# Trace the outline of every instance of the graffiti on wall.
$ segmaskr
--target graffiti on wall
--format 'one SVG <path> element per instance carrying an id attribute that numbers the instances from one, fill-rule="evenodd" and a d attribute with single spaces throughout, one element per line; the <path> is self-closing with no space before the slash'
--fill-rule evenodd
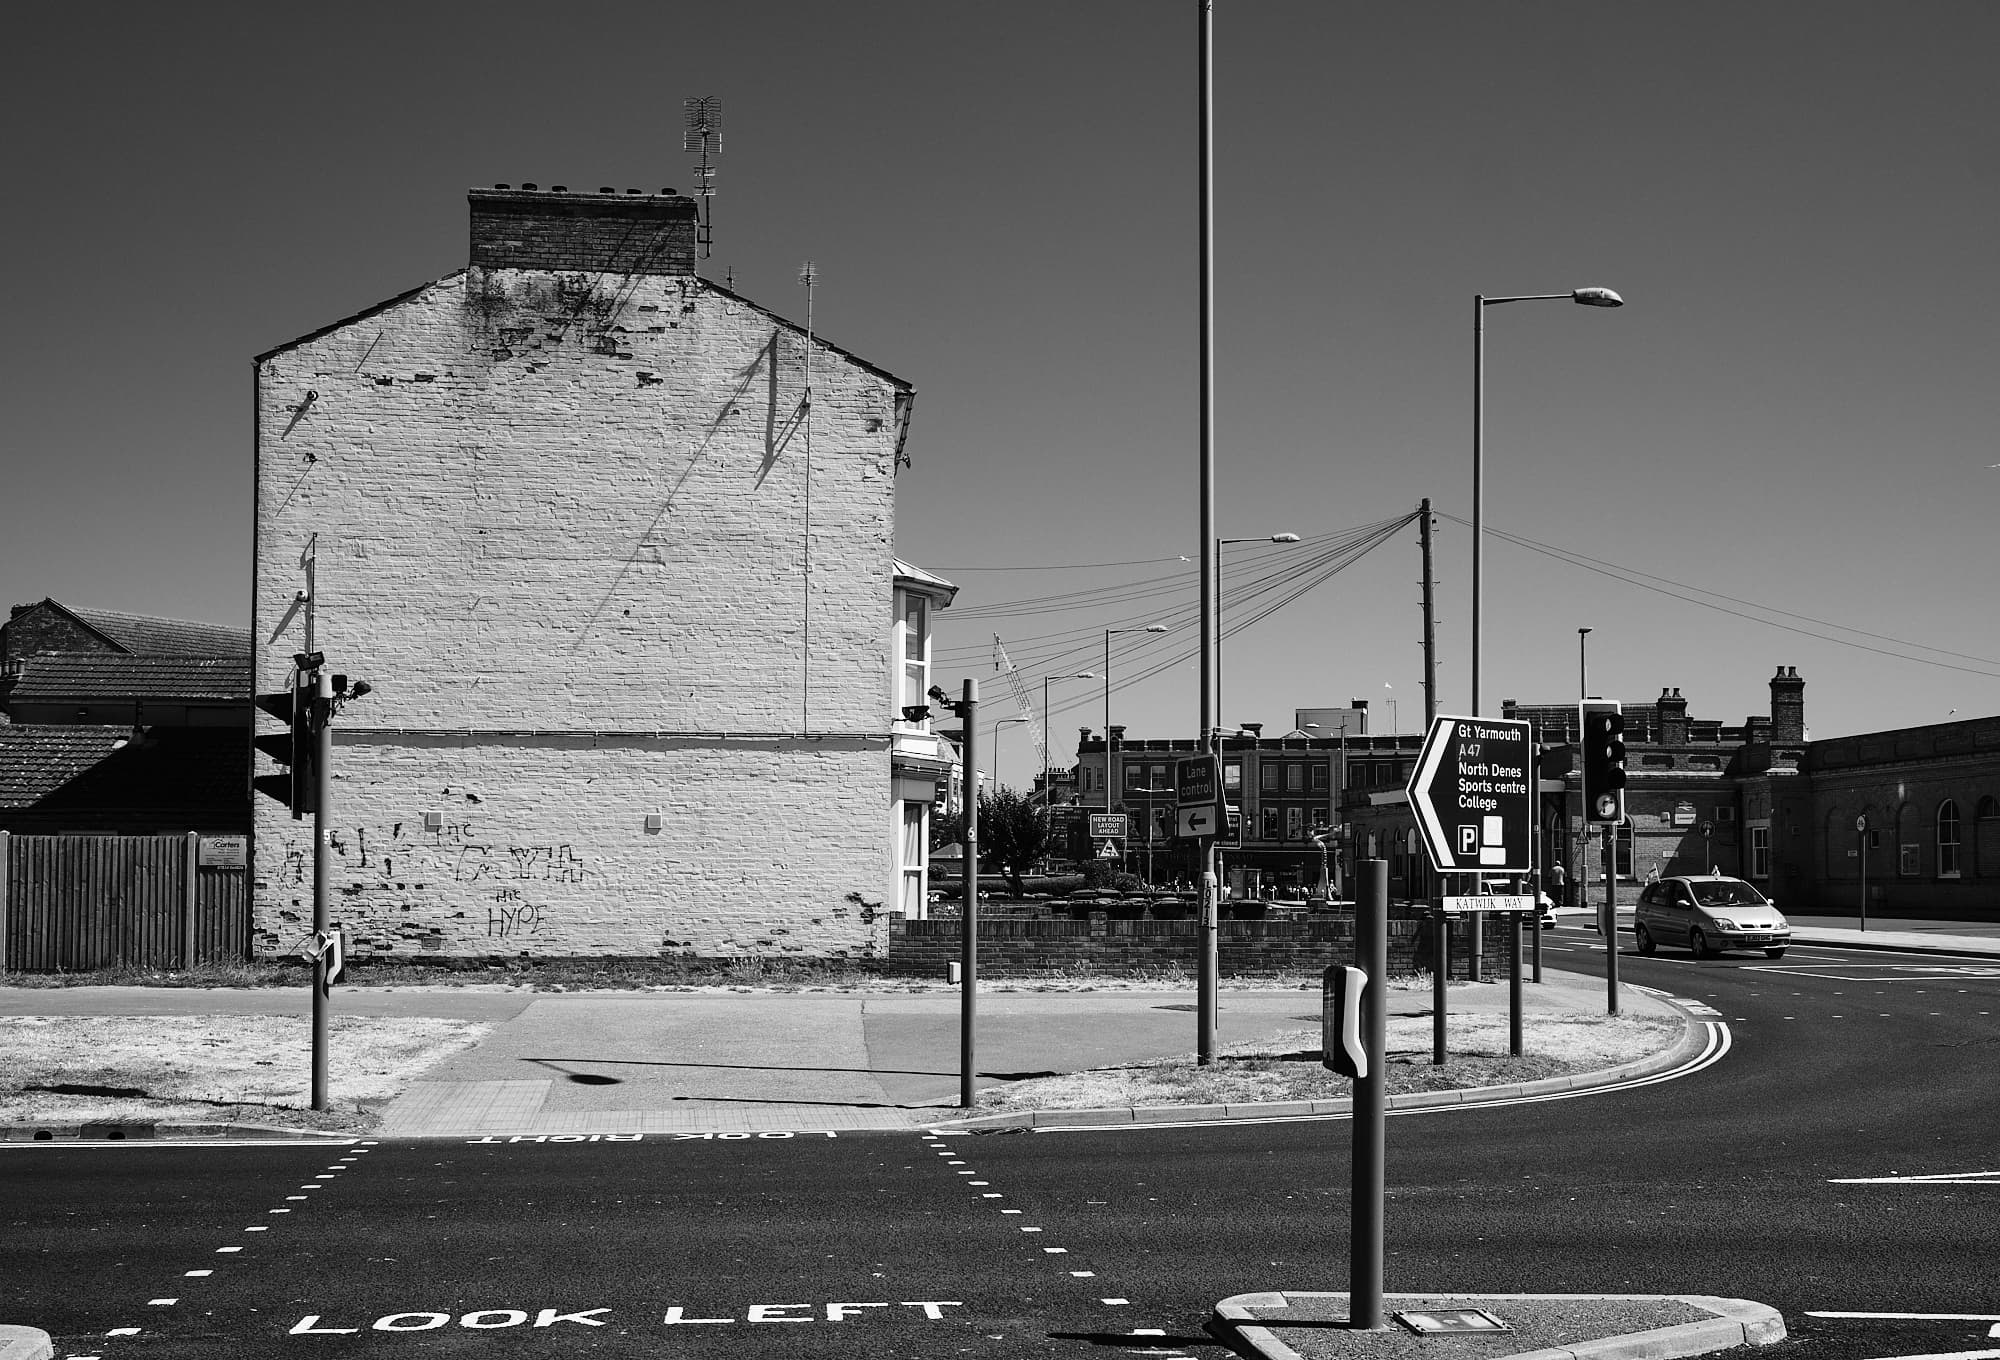
<path id="1" fill-rule="evenodd" d="M 496 892 L 487 910 L 487 937 L 504 940 L 518 937 L 540 935 L 545 922 L 543 905 L 526 902 L 520 890 L 503 889 Z"/>

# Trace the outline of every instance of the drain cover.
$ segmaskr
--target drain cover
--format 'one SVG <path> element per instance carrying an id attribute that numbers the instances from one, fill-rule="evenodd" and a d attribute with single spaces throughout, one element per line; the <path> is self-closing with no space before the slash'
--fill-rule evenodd
<path id="1" fill-rule="evenodd" d="M 1437 1309 L 1425 1312 L 1401 1311 L 1392 1314 L 1394 1320 L 1413 1332 L 1424 1335 L 1508 1332 L 1512 1329 L 1496 1316 L 1482 1309 Z"/>

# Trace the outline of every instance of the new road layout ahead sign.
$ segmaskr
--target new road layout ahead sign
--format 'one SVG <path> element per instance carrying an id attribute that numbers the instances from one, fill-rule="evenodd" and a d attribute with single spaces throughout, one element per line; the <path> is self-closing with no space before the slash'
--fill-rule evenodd
<path id="1" fill-rule="evenodd" d="M 1442 872 L 1526 873 L 1531 869 L 1534 787 L 1534 758 L 1530 725 L 1527 721 L 1439 716 L 1433 719 L 1407 791 L 1434 870 Z"/>

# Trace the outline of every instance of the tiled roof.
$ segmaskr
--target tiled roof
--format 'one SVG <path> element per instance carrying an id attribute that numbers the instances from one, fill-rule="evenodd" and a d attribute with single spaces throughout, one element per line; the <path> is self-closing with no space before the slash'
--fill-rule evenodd
<path id="1" fill-rule="evenodd" d="M 250 631 L 208 623 L 151 617 L 101 610 L 74 608 L 69 611 L 137 656 L 221 657 L 249 657 L 252 649 Z"/>
<path id="2" fill-rule="evenodd" d="M 94 699 L 132 699 L 248 703 L 251 697 L 251 664 L 246 652 L 241 660 L 166 656 L 118 656 L 99 653 L 46 653 L 24 660 L 9 698 L 13 704 L 83 701 Z"/>
<path id="3" fill-rule="evenodd" d="M 227 808 L 244 804 L 249 795 L 250 748 L 243 732 L 234 728 L 152 728 L 135 741 L 127 727 L 22 725 L 0 728 L 0 807 L 60 809 Z"/>
<path id="4" fill-rule="evenodd" d="M 14 725 L 0 728 L 0 807 L 29 807 L 94 767 L 132 737 L 130 727 Z"/>

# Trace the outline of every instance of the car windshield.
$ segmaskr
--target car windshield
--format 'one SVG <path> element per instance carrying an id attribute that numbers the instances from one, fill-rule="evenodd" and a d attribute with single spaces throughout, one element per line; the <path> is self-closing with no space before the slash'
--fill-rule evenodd
<path id="1" fill-rule="evenodd" d="M 1698 903 L 1703 906 L 1766 906 L 1766 900 L 1752 885 L 1736 880 L 1696 882 L 1688 884 Z"/>

